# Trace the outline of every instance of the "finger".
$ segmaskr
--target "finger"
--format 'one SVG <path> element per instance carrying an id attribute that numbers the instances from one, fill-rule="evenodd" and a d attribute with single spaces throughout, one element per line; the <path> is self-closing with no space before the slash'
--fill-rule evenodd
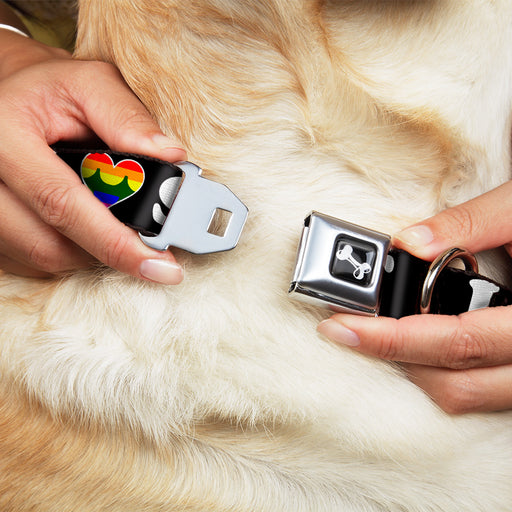
<path id="1" fill-rule="evenodd" d="M 73 98 L 83 109 L 84 123 L 88 126 L 112 149 L 117 151 L 143 154 L 171 162 L 186 159 L 186 152 L 178 141 L 164 135 L 158 125 L 141 102 L 129 88 L 116 68 L 106 63 L 94 62 L 81 62 L 82 67 L 75 80 L 75 88 L 72 92 Z M 97 80 L 89 80 L 92 75 Z"/>
<path id="2" fill-rule="evenodd" d="M 25 277 L 29 277 L 46 278 L 52 277 L 52 274 L 38 270 L 11 259 L 1 254 L 0 255 L 0 277 L 4 271 L 5 272 Z"/>
<path id="3" fill-rule="evenodd" d="M 9 81 L 2 82 L 2 91 L 5 97 L 11 98 L 3 107 L 0 117 L 0 132 L 4 135 L 0 151 L 0 176 L 10 189 L 47 224 L 58 231 L 107 265 L 134 276 L 167 284 L 176 284 L 182 281 L 183 271 L 169 251 L 159 252 L 146 247 L 134 231 L 120 223 L 81 183 L 77 175 L 56 156 L 45 143 L 54 142 L 90 127 L 98 129 L 98 134 L 116 149 L 145 153 L 168 160 L 182 157 L 183 151 L 172 148 L 167 154 L 156 141 L 162 134 L 149 115 L 122 81 L 112 66 L 95 63 L 65 62 L 65 77 L 62 63 L 46 64 L 30 71 L 20 72 Z M 120 116 L 126 102 L 128 116 L 135 120 L 130 136 L 117 135 L 119 142 L 115 142 L 116 132 L 120 133 L 116 116 L 109 111 L 110 103 L 118 103 L 117 112 Z M 33 74 L 39 71 L 45 72 L 34 88 Z M 23 95 L 7 95 L 13 89 L 23 88 Z M 96 122 L 91 124 L 87 114 Z M 30 101 L 26 102 L 27 93 Z"/>
<path id="4" fill-rule="evenodd" d="M 136 232 L 119 222 L 102 203 L 95 198 L 86 186 L 84 187 L 77 175 L 39 138 L 26 133 L 25 141 L 32 151 L 28 152 L 17 146 L 18 142 L 10 137 L 7 145 L 18 157 L 15 162 L 7 153 L 2 156 L 3 166 L 1 170 L 6 185 L 48 225 L 61 233 L 106 265 L 137 277 L 168 284 L 178 284 L 183 279 L 183 271 L 169 251 L 161 252 L 153 250 L 143 244 Z"/>
<path id="5" fill-rule="evenodd" d="M 446 368 L 459 369 L 488 366 L 512 363 L 512 351 L 511 308 L 507 307 L 474 310 L 458 316 L 438 315 L 416 315 L 397 319 L 383 317 L 371 318 L 338 314 L 323 322 L 318 327 L 318 331 L 335 342 L 353 347 L 360 352 L 384 359 Z"/>
<path id="6" fill-rule="evenodd" d="M 5 185 L 0 183 L 0 253 L 5 259 L 3 269 L 12 269 L 15 262 L 24 271 L 12 272 L 28 275 L 26 268 L 32 268 L 34 272 L 29 275 L 50 274 L 86 267 L 90 265 L 93 257 L 45 223 L 32 211 L 25 206 Z"/>
<path id="7" fill-rule="evenodd" d="M 413 253 L 420 258 L 431 260 L 439 254 L 450 247 L 457 246 L 463 247 L 474 253 L 506 244 L 512 241 L 512 228 L 509 221 L 512 216 L 512 180 L 503 185 L 461 205 L 445 210 L 437 215 L 408 228 L 395 235 L 393 242 L 396 246 Z"/>
<path id="8" fill-rule="evenodd" d="M 61 140 L 72 140 L 83 137 L 91 131 L 108 144 L 111 149 L 123 152 L 139 153 L 172 162 L 186 159 L 186 152 L 177 140 L 165 136 L 156 122 L 139 100 L 129 88 L 115 67 L 107 63 L 61 60 L 45 62 L 23 70 L 9 79 L 2 82 L 0 94 L 9 100 L 7 108 L 3 108 L 2 116 L 9 117 L 11 122 L 24 121 L 25 129 L 31 129 L 52 144 Z"/>
<path id="9" fill-rule="evenodd" d="M 506 365 L 494 367 L 477 368 L 466 370 L 455 370 L 417 365 L 404 365 L 410 379 L 421 388 L 445 411 L 452 414 L 461 414 L 471 412 L 485 412 L 512 409 L 512 365 Z"/>

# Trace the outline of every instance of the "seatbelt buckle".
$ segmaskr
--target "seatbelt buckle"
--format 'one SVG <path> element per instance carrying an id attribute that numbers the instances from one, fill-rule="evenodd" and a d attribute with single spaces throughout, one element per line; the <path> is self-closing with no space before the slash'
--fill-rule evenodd
<path id="1" fill-rule="evenodd" d="M 237 245 L 248 215 L 248 209 L 241 201 L 229 188 L 222 184 L 202 177 L 202 169 L 190 162 L 179 162 L 174 164 L 184 173 L 179 189 L 158 236 L 139 235 L 145 244 L 157 250 L 166 250 L 169 246 L 177 247 L 196 254 L 203 254 L 231 250 Z M 223 228 L 221 232 L 211 229 L 218 214 L 223 214 Z"/>
<path id="2" fill-rule="evenodd" d="M 374 316 L 378 315 L 380 304 L 380 290 L 388 253 L 392 239 L 387 235 L 332 217 L 313 211 L 306 217 L 298 250 L 294 273 L 288 293 L 294 298 L 316 305 L 326 306 L 333 311 Z"/>
<path id="3" fill-rule="evenodd" d="M 509 306 L 512 302 L 512 290 L 478 273 L 478 264 L 474 255 L 462 248 L 452 247 L 444 251 L 431 263 L 393 246 L 388 235 L 313 211 L 305 220 L 289 294 L 294 298 L 339 312 L 374 316 L 381 315 L 395 318 L 422 313 L 447 314 L 454 315 L 486 307 Z M 466 269 L 454 268 L 448 265 L 456 259 L 461 260 Z"/>

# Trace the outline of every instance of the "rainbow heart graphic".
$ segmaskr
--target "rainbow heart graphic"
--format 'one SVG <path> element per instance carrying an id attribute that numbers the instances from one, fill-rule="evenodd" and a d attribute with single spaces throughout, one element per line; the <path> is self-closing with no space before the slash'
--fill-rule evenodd
<path id="1" fill-rule="evenodd" d="M 81 169 L 81 176 L 83 181 L 98 199 L 103 202 L 105 206 L 110 207 L 134 195 L 142 186 L 144 182 L 144 170 L 140 164 L 134 160 L 128 159 L 123 160 L 114 165 L 112 158 L 108 154 L 102 153 L 89 153 L 82 162 Z"/>

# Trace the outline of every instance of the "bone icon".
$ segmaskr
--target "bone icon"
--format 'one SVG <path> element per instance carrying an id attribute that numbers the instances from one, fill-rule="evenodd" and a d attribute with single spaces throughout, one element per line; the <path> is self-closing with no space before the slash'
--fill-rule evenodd
<path id="1" fill-rule="evenodd" d="M 341 249 L 336 252 L 336 257 L 341 261 L 347 261 L 353 265 L 354 269 L 353 276 L 358 280 L 363 279 L 365 274 L 367 274 L 371 271 L 371 267 L 367 262 L 361 263 L 356 260 L 352 254 L 353 250 L 352 246 L 346 243 Z"/>

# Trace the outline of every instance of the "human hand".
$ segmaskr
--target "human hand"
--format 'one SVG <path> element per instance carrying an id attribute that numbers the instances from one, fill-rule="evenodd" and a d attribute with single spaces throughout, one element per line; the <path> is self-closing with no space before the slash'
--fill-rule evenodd
<path id="1" fill-rule="evenodd" d="M 389 360 L 402 362 L 410 379 L 427 392 L 440 407 L 450 413 L 502 410 L 512 408 L 512 306 L 474 310 L 457 316 L 437 315 L 417 315 L 395 319 L 382 317 L 370 318 L 338 313 L 318 326 L 318 331 L 337 343 L 349 346 L 362 353 Z M 451 246 L 463 247 L 474 253 L 503 245 L 511 256 L 512 226 L 512 181 L 459 206 L 447 210 L 396 235 L 393 244 L 426 260 L 431 260 Z"/>
<path id="2" fill-rule="evenodd" d="M 177 142 L 166 137 L 141 103 L 124 82 L 119 72 L 110 64 L 72 60 L 67 52 L 47 46 L 6 30 L 0 30 L 0 131 L 2 138 L 0 149 L 0 269 L 27 276 L 45 276 L 89 266 L 95 260 L 133 276 L 169 284 L 177 284 L 183 279 L 183 271 L 169 251 L 161 252 L 149 248 L 139 238 L 137 233 L 120 222 L 94 197 L 77 176 L 48 146 L 60 140 L 83 140 L 97 134 L 112 150 L 142 154 L 171 162 L 186 159 L 186 153 Z"/>

